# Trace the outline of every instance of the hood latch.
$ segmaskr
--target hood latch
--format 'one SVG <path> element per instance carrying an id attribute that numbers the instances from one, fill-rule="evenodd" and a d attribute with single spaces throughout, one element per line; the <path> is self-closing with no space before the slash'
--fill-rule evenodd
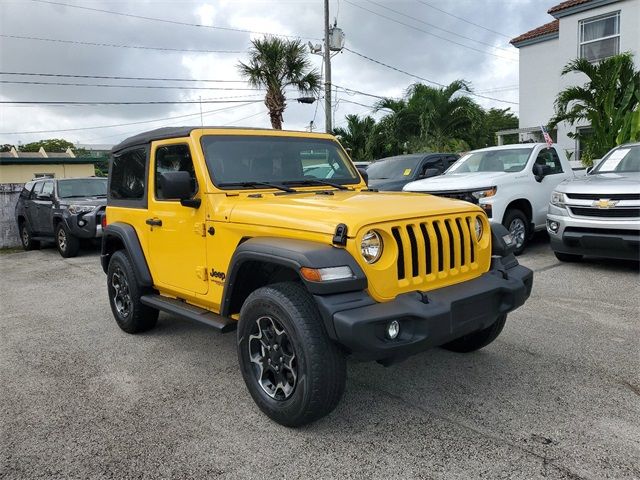
<path id="1" fill-rule="evenodd" d="M 337 225 L 333 238 L 333 244 L 337 246 L 346 246 L 347 240 L 347 234 L 348 230 L 347 225 L 341 223 L 341 224 Z"/>

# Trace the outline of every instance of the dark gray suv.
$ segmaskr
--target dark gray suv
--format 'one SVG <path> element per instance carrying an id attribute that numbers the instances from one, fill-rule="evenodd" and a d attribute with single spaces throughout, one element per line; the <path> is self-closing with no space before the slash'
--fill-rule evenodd
<path id="1" fill-rule="evenodd" d="M 37 179 L 25 184 L 16 205 L 15 214 L 23 247 L 26 250 L 38 249 L 41 241 L 53 240 L 62 256 L 66 258 L 76 256 L 80 246 L 80 239 L 90 239 L 102 236 L 102 218 L 105 212 L 106 204 L 107 178 L 90 177 L 86 178 L 60 179 L 47 178 Z"/>

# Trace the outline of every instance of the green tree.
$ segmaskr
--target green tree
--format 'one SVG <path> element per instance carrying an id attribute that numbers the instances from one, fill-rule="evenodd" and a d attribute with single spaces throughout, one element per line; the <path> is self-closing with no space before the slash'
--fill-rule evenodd
<path id="1" fill-rule="evenodd" d="M 497 141 L 495 134 L 497 131 L 518 128 L 518 117 L 507 108 L 502 109 L 490 108 L 492 109 L 482 111 L 479 116 L 472 130 L 469 141 L 469 145 L 472 149 L 488 147 L 496 145 Z M 518 143 L 518 134 L 513 134 L 513 143 Z"/>
<path id="2" fill-rule="evenodd" d="M 370 160 L 369 149 L 369 142 L 374 130 L 376 124 L 374 119 L 370 116 L 366 116 L 362 118 L 357 115 L 346 115 L 347 124 L 345 128 L 337 127 L 334 130 L 334 135 L 338 136 L 344 147 L 351 150 L 351 156 L 354 161 Z"/>
<path id="3" fill-rule="evenodd" d="M 591 128 L 589 134 L 581 139 L 585 145 L 581 159 L 585 165 L 591 165 L 594 158 L 599 158 L 616 145 L 632 141 L 640 140 L 640 115 L 638 111 L 640 103 L 640 71 L 634 69 L 632 54 L 623 53 L 592 64 L 584 58 L 575 59 L 567 64 L 561 72 L 563 76 L 572 73 L 582 73 L 588 77 L 588 82 L 581 86 L 571 86 L 560 92 L 555 101 L 555 116 L 551 119 L 549 127 L 553 128 L 563 121 L 572 126 L 579 123 L 589 124 Z M 569 138 L 580 138 L 580 133 L 571 133 Z"/>
<path id="4" fill-rule="evenodd" d="M 3 144 L 1 145 L 0 146 L 0 152 L 7 152 L 11 151 L 12 148 L 14 148 L 14 145 L 10 144 Z"/>
<path id="5" fill-rule="evenodd" d="M 271 124 L 274 129 L 282 129 L 283 115 L 286 105 L 286 101 L 284 89 L 288 86 L 295 86 L 302 95 L 316 95 L 320 88 L 321 78 L 318 72 L 310 69 L 311 65 L 308 59 L 305 47 L 300 40 L 284 40 L 277 37 L 264 37 L 266 38 L 253 40 L 248 63 L 239 62 L 238 69 L 251 86 L 258 88 L 266 88 L 265 104 L 268 108 Z"/>
<path id="6" fill-rule="evenodd" d="M 76 149 L 73 143 L 62 139 L 48 139 L 21 145 L 19 148 L 20 151 L 27 152 L 37 152 L 40 148 L 44 148 L 45 151 L 50 152 L 56 153 L 65 152 L 69 147 L 74 153 Z"/>

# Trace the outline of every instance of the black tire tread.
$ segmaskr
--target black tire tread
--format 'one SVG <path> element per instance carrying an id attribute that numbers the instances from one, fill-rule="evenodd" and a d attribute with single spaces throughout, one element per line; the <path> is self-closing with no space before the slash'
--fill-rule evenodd
<path id="1" fill-rule="evenodd" d="M 54 235 L 56 246 L 60 254 L 64 258 L 71 258 L 77 256 L 80 248 L 80 241 L 78 237 L 74 236 L 64 224 L 61 220 L 56 226 L 55 230 Z M 61 228 L 65 231 L 67 243 L 67 247 L 65 251 L 61 249 L 58 243 L 58 233 Z"/>
<path id="2" fill-rule="evenodd" d="M 528 216 L 524 212 L 517 208 L 510 208 L 505 212 L 502 223 L 505 228 L 509 229 L 509 225 L 513 219 L 517 216 L 521 217 L 524 221 L 525 225 L 525 236 L 523 244 L 520 248 L 515 250 L 514 253 L 515 255 L 519 255 L 523 253 L 526 247 L 529 240 L 529 237 L 531 234 Z"/>
<path id="3" fill-rule="evenodd" d="M 29 251 L 39 249 L 40 245 L 40 242 L 36 240 L 33 240 L 32 232 L 31 231 L 26 224 L 26 220 L 19 223 L 19 230 L 21 245 L 25 251 Z M 26 245 L 24 244 L 23 239 L 22 230 L 26 228 L 29 238 L 29 243 Z"/>

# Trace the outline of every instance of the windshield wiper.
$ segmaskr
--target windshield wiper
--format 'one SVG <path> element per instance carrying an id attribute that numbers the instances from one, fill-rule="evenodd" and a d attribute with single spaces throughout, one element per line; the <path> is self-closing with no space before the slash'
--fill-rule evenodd
<path id="1" fill-rule="evenodd" d="M 219 184 L 218 186 L 223 187 L 251 187 L 255 188 L 264 187 L 274 188 L 290 193 L 295 193 L 296 190 L 280 184 L 271 183 L 267 182 L 249 181 L 243 182 L 228 182 Z"/>
<path id="2" fill-rule="evenodd" d="M 306 180 L 292 181 L 287 181 L 282 183 L 296 185 L 311 185 L 330 186 L 336 188 L 340 190 L 350 190 L 352 189 L 343 185 L 318 179 L 304 179 Z"/>
<path id="3" fill-rule="evenodd" d="M 68 196 L 59 197 L 61 198 L 89 198 L 94 197 L 91 195 L 72 195 Z"/>

